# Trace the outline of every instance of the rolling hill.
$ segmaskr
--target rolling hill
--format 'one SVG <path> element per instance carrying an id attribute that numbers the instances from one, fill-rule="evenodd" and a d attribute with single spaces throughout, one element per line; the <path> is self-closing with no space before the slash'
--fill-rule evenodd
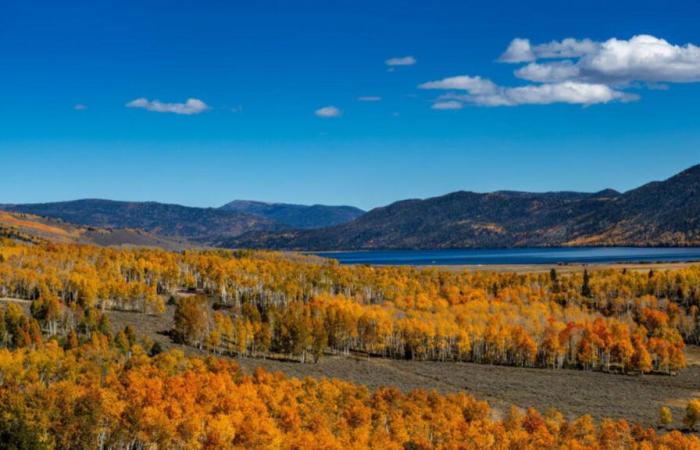
<path id="1" fill-rule="evenodd" d="M 690 168 L 664 181 L 653 182 L 624 193 L 608 189 L 597 193 L 556 192 L 548 193 L 535 193 L 504 191 L 489 193 L 457 192 L 423 200 L 406 200 L 373 210 L 346 224 L 315 230 L 301 230 L 274 232 L 251 232 L 219 244 L 234 247 L 258 247 L 319 250 L 342 249 L 414 249 L 492 247 L 617 245 L 643 246 L 700 245 L 700 165 Z"/>
<path id="2" fill-rule="evenodd" d="M 291 228 L 302 229 L 312 229 L 338 225 L 352 221 L 364 213 L 361 209 L 349 206 L 304 205 L 277 203 L 271 203 L 241 200 L 234 200 L 218 209 L 229 211 L 236 211 L 261 216 L 285 225 Z"/>

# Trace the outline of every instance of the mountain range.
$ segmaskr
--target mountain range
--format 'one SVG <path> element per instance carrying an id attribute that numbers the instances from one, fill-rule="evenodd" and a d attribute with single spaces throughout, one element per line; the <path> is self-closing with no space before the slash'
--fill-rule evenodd
<path id="1" fill-rule="evenodd" d="M 142 230 L 154 236 L 185 241 L 199 245 L 309 250 L 360 249 L 417 249 L 495 247 L 623 245 L 634 246 L 681 246 L 700 245 L 700 165 L 696 165 L 664 181 L 653 182 L 623 193 L 608 189 L 595 193 L 561 192 L 538 193 L 507 191 L 480 193 L 460 191 L 433 198 L 404 200 L 366 212 L 348 206 L 296 205 L 236 200 L 219 208 L 196 208 L 150 202 L 120 202 L 104 200 L 83 200 L 56 203 L 4 205 L 0 209 L 54 218 L 81 226 Z"/>
<path id="2" fill-rule="evenodd" d="M 700 245 L 700 165 L 696 165 L 662 182 L 653 182 L 623 193 L 609 189 L 595 193 L 560 192 L 538 193 L 503 191 L 490 193 L 456 192 L 428 199 L 400 201 L 387 206 L 374 209 L 352 221 L 341 225 L 314 230 L 252 231 L 225 242 L 225 246 L 235 246 L 315 250 L 348 249 L 422 249 L 445 248 L 571 246 L 615 245 L 620 246 L 681 246 Z"/>
<path id="3" fill-rule="evenodd" d="M 109 228 L 119 228 L 140 229 L 153 234 L 171 238 L 183 239 L 200 244 L 207 244 L 213 241 L 234 237 L 252 230 L 272 230 L 285 228 L 280 224 L 261 216 L 235 211 L 229 211 L 213 208 L 198 208 L 152 202 L 129 202 L 95 199 L 85 199 L 64 202 L 10 205 L 2 207 L 7 211 L 26 213 L 59 219 L 76 225 Z"/>

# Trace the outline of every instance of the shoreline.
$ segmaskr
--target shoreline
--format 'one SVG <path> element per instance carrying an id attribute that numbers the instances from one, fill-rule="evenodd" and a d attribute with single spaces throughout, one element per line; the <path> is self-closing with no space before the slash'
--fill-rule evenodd
<path id="1" fill-rule="evenodd" d="M 580 271 L 587 267 L 596 268 L 626 268 L 634 270 L 645 270 L 651 268 L 677 268 L 700 264 L 700 247 L 550 247 L 542 248 L 447 249 L 423 250 L 378 250 L 332 251 L 317 252 L 303 251 L 305 255 L 338 261 L 341 265 L 402 266 L 421 268 L 436 268 L 452 270 L 471 270 L 505 272 L 537 272 L 548 271 L 553 268 L 562 272 Z"/>
<path id="2" fill-rule="evenodd" d="M 441 265 L 417 265 L 409 266 L 422 269 L 435 268 L 440 270 L 455 271 L 473 271 L 496 272 L 529 273 L 541 273 L 548 272 L 553 269 L 560 273 L 568 273 L 579 272 L 587 269 L 591 270 L 624 269 L 635 271 L 662 270 L 669 270 L 680 269 L 700 265 L 700 261 L 685 261 L 683 262 L 639 262 L 629 263 L 625 262 L 615 263 L 582 263 L 560 264 L 477 264 L 473 265 L 469 264 Z M 386 264 L 385 266 L 400 266 L 398 265 Z"/>

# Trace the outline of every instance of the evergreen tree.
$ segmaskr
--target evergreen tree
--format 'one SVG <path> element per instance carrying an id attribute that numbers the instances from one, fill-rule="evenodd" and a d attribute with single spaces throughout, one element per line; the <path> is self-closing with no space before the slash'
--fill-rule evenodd
<path id="1" fill-rule="evenodd" d="M 581 295 L 585 297 L 591 297 L 591 291 L 589 283 L 590 281 L 589 275 L 587 271 L 587 269 L 584 269 L 583 277 L 583 281 L 581 289 Z"/>

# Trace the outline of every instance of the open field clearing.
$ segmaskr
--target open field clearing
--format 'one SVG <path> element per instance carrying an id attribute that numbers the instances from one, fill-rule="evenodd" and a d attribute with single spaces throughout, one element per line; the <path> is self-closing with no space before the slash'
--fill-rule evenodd
<path id="1" fill-rule="evenodd" d="M 700 365 L 692 365 L 676 376 L 651 375 L 637 376 L 616 375 L 590 371 L 534 369 L 450 362 L 409 361 L 337 357 L 325 357 L 317 364 L 304 364 L 274 360 L 242 358 L 238 360 L 244 370 L 251 372 L 258 366 L 270 371 L 280 371 L 292 377 L 321 377 L 340 378 L 373 388 L 380 386 L 396 386 L 404 390 L 417 389 L 436 389 L 442 392 L 465 391 L 481 399 L 488 400 L 494 411 L 504 411 L 511 403 L 523 408 L 534 407 L 542 411 L 555 407 L 571 418 L 589 413 L 596 418 L 608 417 L 622 418 L 652 426 L 657 424 L 659 406 L 671 405 L 678 427 L 688 398 L 700 397 Z"/>
<path id="2" fill-rule="evenodd" d="M 395 386 L 405 391 L 421 388 L 449 392 L 463 391 L 489 401 L 496 415 L 501 414 L 511 403 L 523 408 L 534 407 L 542 411 L 555 407 L 570 417 L 590 414 L 597 418 L 607 417 L 622 418 L 648 425 L 657 425 L 659 406 L 667 405 L 672 408 L 676 426 L 679 426 L 687 399 L 700 397 L 700 347 L 690 346 L 685 349 L 689 367 L 676 376 L 651 375 L 637 376 L 618 375 L 591 371 L 536 369 L 469 363 L 397 360 L 356 356 L 349 357 L 326 355 L 316 364 L 275 359 L 237 358 L 244 372 L 251 373 L 259 366 L 269 371 L 279 371 L 293 377 L 316 377 L 339 378 L 366 386 L 371 389 L 381 386 Z M 164 349 L 180 348 L 189 354 L 206 354 L 191 347 L 173 343 L 168 333 L 173 327 L 174 306 L 168 306 L 161 316 L 122 311 L 106 311 L 113 328 L 117 331 L 129 325 L 142 335 L 160 343 Z M 2 302 L 17 302 L 28 310 L 30 301 L 2 298 Z"/>
<path id="3" fill-rule="evenodd" d="M 435 389 L 441 392 L 463 391 L 488 401 L 497 415 L 513 404 L 523 408 L 534 407 L 542 411 L 555 407 L 570 418 L 589 413 L 596 418 L 610 417 L 621 418 L 651 426 L 657 425 L 659 407 L 667 405 L 672 408 L 676 426 L 681 426 L 680 420 L 688 398 L 700 397 L 700 347 L 689 346 L 686 351 L 689 367 L 676 376 L 653 375 L 631 376 L 589 371 L 537 369 L 455 362 L 405 361 L 379 358 L 349 357 L 326 355 L 316 364 L 274 359 L 236 358 L 245 372 L 252 373 L 258 366 L 270 371 L 279 371 L 291 377 L 315 377 L 338 378 L 366 386 L 371 389 L 381 386 L 395 386 L 405 391 L 416 389 Z M 130 325 L 166 348 L 181 348 L 190 354 L 205 354 L 195 349 L 174 344 L 165 333 L 172 327 L 173 306 L 162 316 L 150 316 L 131 312 L 109 311 L 108 315 L 115 330 Z"/>

